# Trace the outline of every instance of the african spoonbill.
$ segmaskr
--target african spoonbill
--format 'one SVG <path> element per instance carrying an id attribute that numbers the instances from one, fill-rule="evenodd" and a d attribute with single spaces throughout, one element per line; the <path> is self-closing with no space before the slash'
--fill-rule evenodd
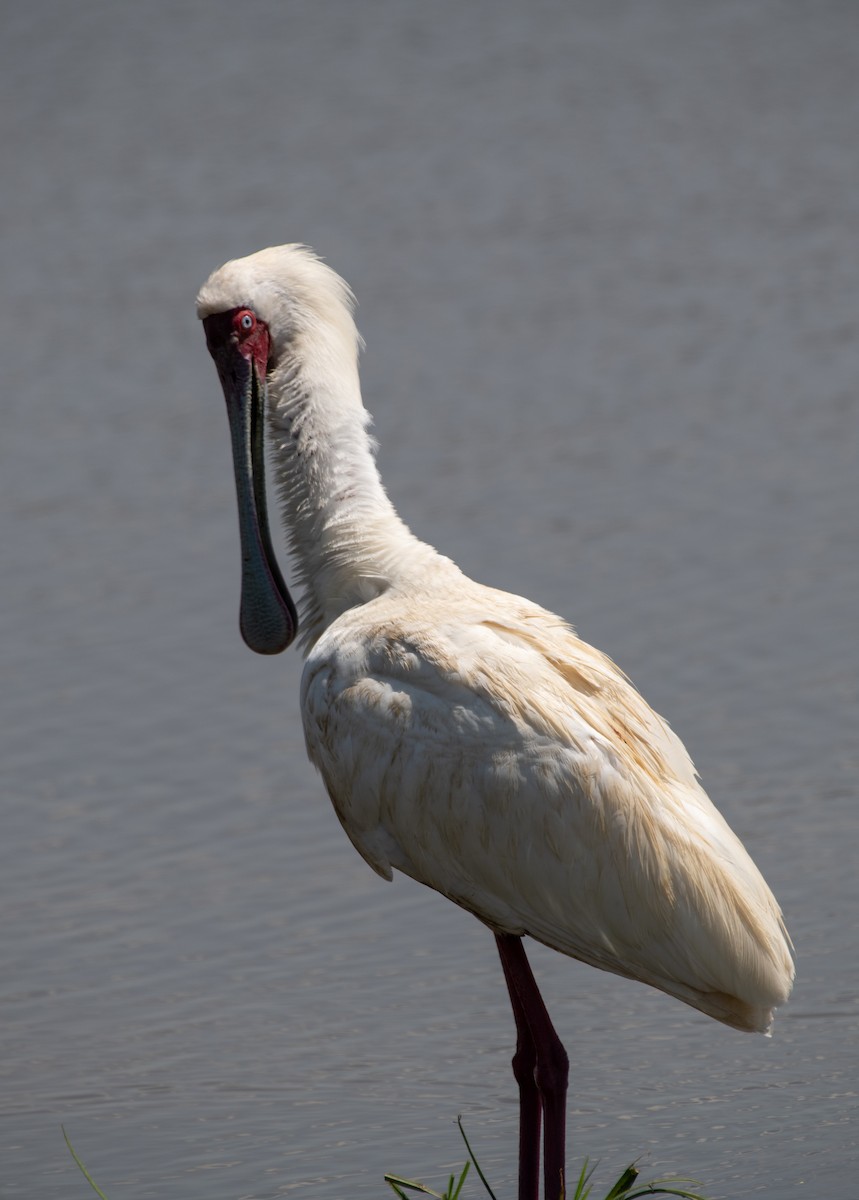
<path id="1" fill-rule="evenodd" d="M 519 1200 L 537 1200 L 539 1189 L 541 1124 L 546 1200 L 558 1200 L 563 1188 L 567 1059 L 530 970 L 521 938 L 526 934 L 585 963 L 652 985 L 736 1029 L 765 1032 L 791 991 L 794 971 L 790 943 L 775 899 L 746 851 L 700 787 L 685 747 L 608 658 L 581 640 L 566 622 L 525 599 L 477 584 L 407 529 L 380 482 L 359 387 L 357 334 L 347 285 L 305 246 L 287 244 L 229 262 L 211 275 L 196 303 L 225 394 L 232 440 L 242 553 L 241 633 L 258 654 L 280 653 L 300 629 L 295 606 L 275 560 L 266 515 L 263 444 L 267 435 L 299 585 L 304 669 L 300 697 L 307 748 L 349 839 L 372 868 L 389 881 L 394 868 L 435 889 L 477 916 L 495 935 L 518 1034 L 513 1066 L 520 1093 Z"/>

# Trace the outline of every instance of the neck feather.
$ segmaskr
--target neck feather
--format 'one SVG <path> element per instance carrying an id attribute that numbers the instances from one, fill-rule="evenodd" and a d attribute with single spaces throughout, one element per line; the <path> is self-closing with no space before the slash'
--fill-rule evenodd
<path id="1" fill-rule="evenodd" d="M 308 353 L 307 344 L 286 357 L 269 377 L 269 422 L 272 435 L 274 468 L 299 589 L 303 646 L 309 649 L 329 624 L 349 608 L 375 598 L 436 553 L 413 536 L 397 514 L 382 485 L 374 458 L 374 443 L 367 431 L 371 420 L 361 401 L 356 362 L 343 353 L 331 353 L 332 347 L 315 347 L 316 353 Z"/>

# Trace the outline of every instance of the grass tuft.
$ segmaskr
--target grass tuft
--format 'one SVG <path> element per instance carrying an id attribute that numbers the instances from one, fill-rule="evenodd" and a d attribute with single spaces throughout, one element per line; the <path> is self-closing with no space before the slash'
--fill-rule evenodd
<path id="1" fill-rule="evenodd" d="M 638 1179 L 640 1173 L 634 1162 L 625 1168 L 605 1196 L 603 1200 L 639 1200 L 643 1197 L 659 1195 L 677 1197 L 681 1200 L 707 1200 L 704 1196 L 681 1185 L 701 1186 L 693 1179 L 668 1177 L 639 1184 Z M 468 1158 L 459 1177 L 450 1175 L 447 1189 L 440 1193 L 419 1182 L 390 1174 L 385 1174 L 384 1179 L 394 1191 L 399 1200 L 409 1200 L 404 1189 L 441 1200 L 458 1200 L 472 1164 L 491 1200 L 496 1198 L 476 1158 L 459 1116 L 457 1123 L 468 1154 Z M 585 1159 L 576 1182 L 574 1191 L 570 1195 L 564 1194 L 563 1200 L 588 1200 L 592 1197 L 593 1186 L 591 1181 L 595 1168 Z"/>

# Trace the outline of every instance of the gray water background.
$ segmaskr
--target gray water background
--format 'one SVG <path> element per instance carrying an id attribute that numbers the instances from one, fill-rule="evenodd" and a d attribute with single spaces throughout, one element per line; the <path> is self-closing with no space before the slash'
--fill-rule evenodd
<path id="1" fill-rule="evenodd" d="M 856 1195 L 859 981 L 857 954 L 857 386 L 859 382 L 859 5 L 833 2 L 409 3 L 403 1 L 35 3 L 4 6 L 0 44 L 2 180 L 2 826 L 0 855 L 0 1196 L 47 1200 L 89 1195 L 60 1138 L 61 1121 L 110 1198 L 381 1197 L 385 1169 L 421 1176 L 437 1187 L 464 1156 L 453 1121 L 459 1112 L 501 1197 L 515 1193 L 516 1092 L 509 1069 L 513 1027 L 491 937 L 472 917 L 404 878 L 385 886 L 352 851 L 304 755 L 297 706 L 299 655 L 264 661 L 245 650 L 237 633 L 238 551 L 224 405 L 192 306 L 198 284 L 226 258 L 285 240 L 309 241 L 355 286 L 367 349 L 362 374 L 387 487 L 408 523 L 479 579 L 543 601 L 616 659 L 687 742 L 710 793 L 743 838 L 782 901 L 798 952 L 798 987 L 771 1040 L 739 1036 L 665 997 L 534 947 L 532 960 L 572 1060 L 571 1155 L 601 1160 L 600 1180 L 643 1153 L 645 1173 L 691 1173 L 716 1197 L 806 1198 Z"/>

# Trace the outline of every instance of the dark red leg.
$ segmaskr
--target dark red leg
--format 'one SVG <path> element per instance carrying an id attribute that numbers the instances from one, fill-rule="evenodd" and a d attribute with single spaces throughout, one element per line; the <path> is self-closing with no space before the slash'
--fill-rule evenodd
<path id="1" fill-rule="evenodd" d="M 520 939 L 504 935 L 495 935 L 513 1011 L 517 1034 L 516 1050 L 512 1062 L 514 1076 L 519 1087 L 520 1103 L 519 1142 L 519 1183 L 518 1200 L 539 1200 L 540 1162 L 540 1141 L 542 1114 L 542 1105 L 536 1082 L 536 1049 L 519 995 L 512 978 L 505 949 L 505 942 L 519 942 Z"/>
<path id="2" fill-rule="evenodd" d="M 520 1088 L 520 1155 L 519 1200 L 539 1200 L 539 1145 L 541 1110 L 544 1124 L 544 1162 L 545 1200 L 560 1200 L 564 1184 L 565 1156 L 565 1115 L 568 1072 L 568 1057 L 552 1024 L 529 965 L 521 938 L 513 935 L 495 935 L 511 1001 L 517 1032 L 517 1049 L 513 1061 L 514 1075 Z"/>

